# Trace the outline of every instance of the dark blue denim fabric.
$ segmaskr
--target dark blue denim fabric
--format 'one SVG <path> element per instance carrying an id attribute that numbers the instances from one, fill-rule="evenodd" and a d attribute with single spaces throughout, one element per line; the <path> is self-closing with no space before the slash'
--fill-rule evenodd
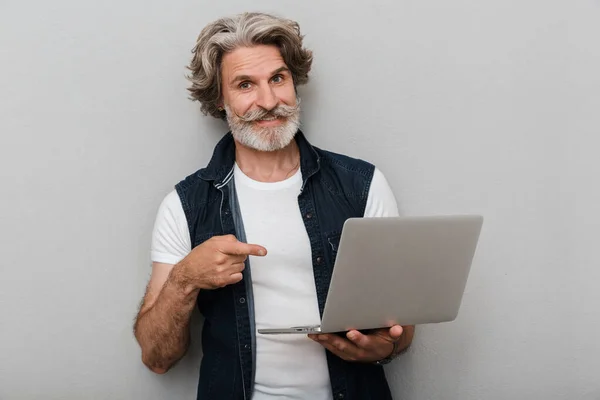
<path id="1" fill-rule="evenodd" d="M 295 136 L 300 152 L 303 183 L 298 203 L 310 241 L 316 289 L 321 316 L 324 307 L 343 224 L 349 217 L 363 217 L 375 166 L 364 161 L 322 150 L 310 145 L 301 131 Z M 251 399 L 255 372 L 255 333 L 250 266 L 248 262 L 242 282 L 219 289 L 199 291 L 198 306 L 205 318 L 202 339 L 203 353 L 197 399 Z M 240 241 L 245 241 L 243 226 L 239 210 L 233 177 L 236 144 L 229 132 L 217 145 L 208 166 L 187 177 L 176 186 L 187 219 L 193 248 L 215 235 L 234 234 Z M 382 366 L 346 362 L 327 351 L 327 360 L 334 399 L 364 400 L 368 399 L 381 400 L 392 399 Z"/>

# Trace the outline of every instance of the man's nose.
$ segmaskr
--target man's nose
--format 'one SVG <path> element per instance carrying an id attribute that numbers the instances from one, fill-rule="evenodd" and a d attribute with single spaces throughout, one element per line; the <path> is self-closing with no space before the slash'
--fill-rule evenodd
<path id="1" fill-rule="evenodd" d="M 261 86 L 258 91 L 256 105 L 266 110 L 271 110 L 277 106 L 278 100 L 271 86 L 267 84 Z"/>

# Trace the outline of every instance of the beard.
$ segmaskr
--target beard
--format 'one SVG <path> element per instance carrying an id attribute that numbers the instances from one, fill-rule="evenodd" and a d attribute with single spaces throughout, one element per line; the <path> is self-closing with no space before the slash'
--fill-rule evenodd
<path id="1" fill-rule="evenodd" d="M 279 105 L 273 109 L 268 111 L 261 108 L 249 111 L 242 116 L 237 116 L 226 104 L 225 107 L 227 120 L 233 136 L 235 140 L 247 147 L 260 151 L 268 152 L 280 150 L 288 146 L 294 138 L 300 126 L 300 99 L 298 98 L 295 106 Z M 255 121 L 264 120 L 271 120 L 276 118 L 285 118 L 285 120 L 281 125 L 272 127 L 260 127 L 255 125 Z"/>

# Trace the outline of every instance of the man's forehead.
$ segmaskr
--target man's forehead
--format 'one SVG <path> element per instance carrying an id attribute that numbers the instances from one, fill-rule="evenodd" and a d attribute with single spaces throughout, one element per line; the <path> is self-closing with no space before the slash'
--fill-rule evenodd
<path id="1" fill-rule="evenodd" d="M 235 50 L 224 55 L 222 65 L 223 73 L 233 78 L 234 75 L 254 75 L 269 74 L 276 71 L 287 70 L 287 67 L 278 48 L 274 46 L 268 46 L 263 45 L 252 47 L 242 47 Z"/>

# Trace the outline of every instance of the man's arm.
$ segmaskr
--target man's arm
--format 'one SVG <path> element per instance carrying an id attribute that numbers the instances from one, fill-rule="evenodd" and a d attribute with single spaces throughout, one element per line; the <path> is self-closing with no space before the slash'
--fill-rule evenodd
<path id="1" fill-rule="evenodd" d="M 177 279 L 180 267 L 169 264 L 159 263 L 153 263 L 151 277 L 141 306 L 134 325 L 134 334 L 142 350 L 142 362 L 155 373 L 163 374 L 185 354 L 189 345 L 189 328 L 190 320 L 196 301 L 198 290 L 186 290 L 181 279 Z"/>
<path id="2" fill-rule="evenodd" d="M 189 328 L 191 314 L 200 290 L 212 290 L 236 283 L 242 280 L 245 261 L 249 255 L 264 256 L 268 253 L 264 247 L 240 242 L 232 235 L 213 237 L 193 249 L 185 258 L 175 265 L 155 263 L 148 288 L 134 325 L 134 333 L 142 350 L 142 361 L 153 371 L 160 374 L 167 372 L 185 353 L 189 345 L 190 335 Z"/>

